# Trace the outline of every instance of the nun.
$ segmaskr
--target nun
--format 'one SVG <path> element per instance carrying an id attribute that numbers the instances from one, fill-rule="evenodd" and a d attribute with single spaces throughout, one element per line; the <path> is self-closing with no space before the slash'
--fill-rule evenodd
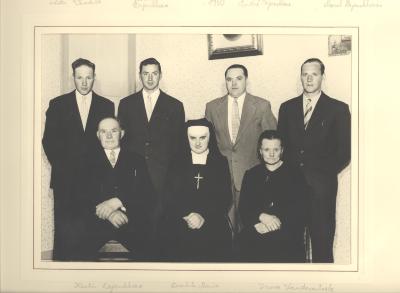
<path id="1" fill-rule="evenodd" d="M 239 235 L 238 241 L 239 247 L 239 260 L 246 262 L 259 262 L 292 263 L 305 262 L 305 254 L 304 235 L 308 203 L 309 189 L 302 174 L 298 168 L 282 160 L 282 155 L 284 150 L 281 137 L 276 131 L 267 130 L 260 135 L 258 143 L 258 153 L 261 163 L 250 169 L 246 172 L 243 179 L 239 205 L 239 213 L 243 224 L 243 228 Z"/>
<path id="2" fill-rule="evenodd" d="M 217 146 L 213 125 L 204 118 L 200 119 L 187 121 L 185 125 L 185 133 L 182 146 L 182 151 L 169 171 L 165 197 L 166 197 L 166 231 L 167 239 L 165 244 L 166 248 L 166 259 L 172 261 L 207 262 L 226 261 L 231 256 L 232 234 L 227 214 L 232 202 L 231 186 L 229 168 L 227 160 L 220 152 Z"/>

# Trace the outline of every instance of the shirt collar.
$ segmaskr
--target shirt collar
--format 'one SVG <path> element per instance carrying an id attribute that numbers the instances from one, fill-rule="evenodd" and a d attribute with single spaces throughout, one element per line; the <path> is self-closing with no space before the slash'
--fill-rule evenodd
<path id="1" fill-rule="evenodd" d="M 318 101 L 322 93 L 322 91 L 320 91 L 319 94 L 312 97 L 303 93 L 303 102 L 305 103 L 308 97 L 309 98 L 311 99 L 311 103 L 315 105 Z"/>
<path id="2" fill-rule="evenodd" d="M 115 156 L 117 159 L 120 152 L 120 147 L 113 149 L 113 150 L 115 154 Z M 107 158 L 110 158 L 110 154 L 112 150 L 108 149 L 104 149 L 105 152 L 107 156 Z"/>
<path id="3" fill-rule="evenodd" d="M 243 94 L 236 98 L 233 97 L 229 94 L 228 93 L 228 98 L 232 101 L 234 100 L 232 99 L 237 99 L 237 100 L 239 104 L 243 104 L 245 97 L 247 93 L 246 90 Z"/>
<path id="4" fill-rule="evenodd" d="M 209 153 L 209 149 L 206 150 L 206 151 L 200 154 L 194 153 L 196 152 L 191 151 L 192 157 L 192 163 L 194 164 L 198 164 L 205 165 L 207 161 L 207 157 Z"/>
<path id="5" fill-rule="evenodd" d="M 82 100 L 82 98 L 85 97 L 81 94 L 80 94 L 78 90 L 75 90 L 75 94 L 77 99 Z M 92 98 L 92 91 L 91 91 L 86 95 L 84 96 L 88 99 L 86 100 L 91 100 Z"/>
<path id="6" fill-rule="evenodd" d="M 154 98 L 158 98 L 160 94 L 160 90 L 159 87 L 156 89 L 151 93 L 147 92 L 144 88 L 143 91 L 145 97 L 149 96 L 153 99 Z"/>

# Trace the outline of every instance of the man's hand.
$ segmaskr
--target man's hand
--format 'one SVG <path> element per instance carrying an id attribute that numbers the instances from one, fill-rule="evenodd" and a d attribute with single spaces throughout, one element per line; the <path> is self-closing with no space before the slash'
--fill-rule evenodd
<path id="1" fill-rule="evenodd" d="M 193 212 L 188 215 L 182 218 L 187 222 L 189 228 L 192 229 L 200 229 L 204 223 L 205 221 L 203 217 L 199 214 Z"/>
<path id="2" fill-rule="evenodd" d="M 123 225 L 128 223 L 128 219 L 126 215 L 121 211 L 119 210 L 115 210 L 117 211 L 112 212 L 108 219 L 115 228 L 118 228 L 122 226 Z"/>
<path id="3" fill-rule="evenodd" d="M 269 232 L 278 230 L 281 226 L 281 222 L 279 218 L 273 215 L 270 215 L 266 213 L 261 213 L 259 217 L 260 222 L 263 224 L 264 224 L 268 231 Z"/>
<path id="4" fill-rule="evenodd" d="M 113 198 L 112 198 L 103 202 L 96 206 L 96 215 L 100 218 L 104 220 L 109 218 L 112 213 L 117 210 L 123 206 L 121 201 L 116 197 L 115 197 Z"/>

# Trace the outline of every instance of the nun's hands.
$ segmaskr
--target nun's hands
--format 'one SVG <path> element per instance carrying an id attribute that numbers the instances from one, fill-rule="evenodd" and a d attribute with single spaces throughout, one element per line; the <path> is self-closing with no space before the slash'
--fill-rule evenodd
<path id="1" fill-rule="evenodd" d="M 262 223 L 260 222 L 256 224 L 255 223 L 254 227 L 259 234 L 264 234 L 268 232 L 268 231 L 267 227 Z"/>
<path id="2" fill-rule="evenodd" d="M 182 218 L 187 222 L 189 228 L 192 229 L 200 229 L 204 223 L 205 221 L 203 217 L 199 214 L 193 212 L 188 215 Z"/>

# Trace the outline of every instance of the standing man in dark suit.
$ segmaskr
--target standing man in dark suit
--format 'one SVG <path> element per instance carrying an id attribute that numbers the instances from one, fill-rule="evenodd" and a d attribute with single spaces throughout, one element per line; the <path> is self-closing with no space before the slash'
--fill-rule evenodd
<path id="1" fill-rule="evenodd" d="M 230 169 L 232 181 L 233 198 L 233 202 L 229 215 L 234 235 L 240 231 L 240 222 L 238 216 L 238 205 L 242 181 L 245 171 L 259 163 L 256 150 L 259 136 L 265 130 L 275 130 L 277 123 L 275 118 L 271 110 L 271 106 L 269 100 L 254 96 L 246 92 L 248 73 L 246 66 L 235 64 L 228 67 L 225 72 L 225 80 L 228 93 L 222 97 L 213 100 L 206 105 L 206 109 L 205 116 L 214 126 L 217 138 L 218 146 L 222 154 L 227 157 Z"/>
<path id="2" fill-rule="evenodd" d="M 85 170 L 87 154 L 100 145 L 96 138 L 97 125 L 102 118 L 114 115 L 114 103 L 98 95 L 92 91 L 95 78 L 95 64 L 85 59 L 79 58 L 72 63 L 73 75 L 76 90 L 55 98 L 50 101 L 46 116 L 45 130 L 42 142 L 44 150 L 51 165 L 51 181 L 50 185 L 54 193 L 54 237 L 53 260 L 68 260 L 73 251 L 74 241 L 77 237 L 75 226 L 75 220 L 77 211 L 76 206 L 79 201 L 78 192 L 85 183 Z"/>
<path id="3" fill-rule="evenodd" d="M 185 119 L 184 108 L 182 103 L 159 89 L 159 83 L 162 77 L 161 64 L 154 58 L 148 58 L 141 62 L 139 67 L 140 78 L 143 85 L 143 90 L 122 99 L 119 105 L 118 112 L 118 117 L 125 131 L 125 136 L 122 142 L 128 149 L 141 155 L 145 158 L 149 173 L 154 187 L 159 197 L 160 197 L 164 187 L 167 170 L 172 160 L 176 155 L 180 147 L 181 137 L 183 136 Z M 161 214 L 161 198 L 159 198 L 158 205 L 158 209 Z"/>
<path id="4" fill-rule="evenodd" d="M 351 119 L 348 105 L 340 101 L 331 98 L 321 91 L 321 86 L 324 76 L 325 66 L 318 58 L 312 58 L 305 61 L 301 67 L 301 80 L 304 91 L 302 95 L 284 102 L 280 107 L 278 128 L 286 144 L 285 159 L 301 168 L 309 185 L 312 189 L 311 202 L 310 228 L 312 248 L 312 262 L 333 262 L 333 243 L 335 231 L 336 200 L 338 183 L 337 174 L 349 164 L 351 153 Z"/>

